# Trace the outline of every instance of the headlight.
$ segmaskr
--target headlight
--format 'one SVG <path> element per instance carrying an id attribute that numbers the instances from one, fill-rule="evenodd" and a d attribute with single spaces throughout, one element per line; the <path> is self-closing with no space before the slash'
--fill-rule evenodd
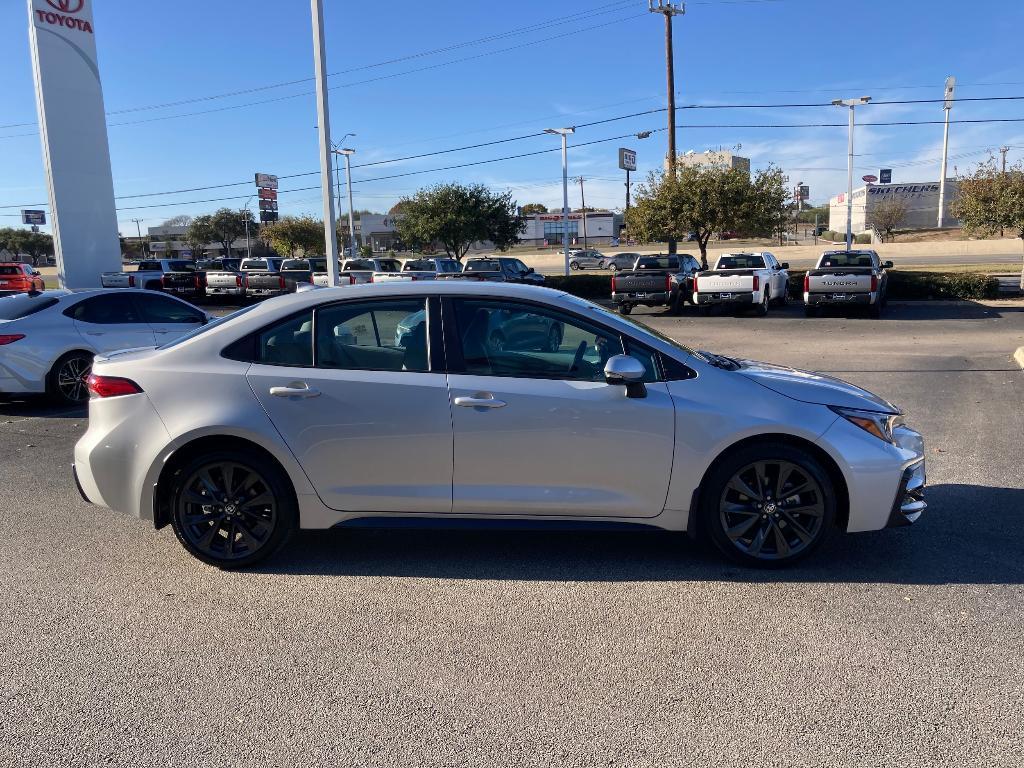
<path id="1" fill-rule="evenodd" d="M 897 445 L 893 435 L 893 430 L 904 423 L 902 416 L 898 414 L 882 413 L 832 406 L 828 406 L 831 410 L 851 423 L 889 444 Z"/>

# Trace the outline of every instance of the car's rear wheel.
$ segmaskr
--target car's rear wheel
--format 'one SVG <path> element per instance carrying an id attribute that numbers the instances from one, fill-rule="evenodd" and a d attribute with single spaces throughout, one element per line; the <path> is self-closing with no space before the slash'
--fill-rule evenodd
<path id="1" fill-rule="evenodd" d="M 570 262 L 570 268 L 573 270 L 579 270 L 580 266 L 578 262 L 574 261 Z"/>
<path id="2" fill-rule="evenodd" d="M 608 264 L 607 267 L 613 273 L 618 271 L 619 267 L 616 263 L 612 262 L 612 263 Z"/>
<path id="3" fill-rule="evenodd" d="M 171 523 L 177 538 L 188 552 L 205 563 L 226 569 L 251 566 L 270 556 L 280 549 L 297 526 L 298 518 L 297 504 L 290 483 L 279 467 L 257 453 L 237 452 L 216 452 L 197 456 L 177 474 L 171 502 Z"/>
<path id="4" fill-rule="evenodd" d="M 766 289 L 763 293 L 761 302 L 756 309 L 757 316 L 763 317 L 767 315 L 768 313 L 770 302 L 770 294 Z"/>
<path id="5" fill-rule="evenodd" d="M 88 401 L 89 395 L 86 381 L 91 372 L 93 356 L 85 351 L 75 351 L 62 356 L 53 366 L 47 378 L 46 389 L 49 397 L 60 404 L 69 405 L 80 405 Z"/>
<path id="6" fill-rule="evenodd" d="M 748 446 L 730 455 L 713 469 L 701 497 L 701 521 L 704 529 L 718 548 L 729 557 L 747 565 L 766 567 L 780 566 L 795 562 L 809 555 L 823 543 L 833 529 L 836 510 L 835 489 L 825 469 L 815 457 L 803 449 L 783 443 L 770 442 Z"/>
<path id="7" fill-rule="evenodd" d="M 627 304 L 619 304 L 618 309 L 619 313 L 623 315 L 629 315 L 632 309 L 631 305 Z"/>
<path id="8" fill-rule="evenodd" d="M 876 303 L 869 305 L 869 316 L 873 319 L 880 319 L 882 315 L 883 310 L 883 306 L 880 301 L 876 301 Z"/>

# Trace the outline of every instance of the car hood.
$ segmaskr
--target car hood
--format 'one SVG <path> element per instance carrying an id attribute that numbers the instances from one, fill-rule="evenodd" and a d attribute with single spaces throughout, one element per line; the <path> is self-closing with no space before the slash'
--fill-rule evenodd
<path id="1" fill-rule="evenodd" d="M 879 412 L 899 413 L 900 409 L 883 399 L 859 387 L 831 376 L 757 361 L 741 360 L 738 373 L 771 390 L 798 401 L 823 405 L 830 405 Z"/>

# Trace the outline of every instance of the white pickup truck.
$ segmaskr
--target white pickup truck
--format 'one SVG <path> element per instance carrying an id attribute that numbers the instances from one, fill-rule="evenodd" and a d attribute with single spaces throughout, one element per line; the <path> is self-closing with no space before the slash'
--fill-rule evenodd
<path id="1" fill-rule="evenodd" d="M 140 288 L 152 290 L 162 290 L 162 276 L 167 273 L 195 272 L 196 268 L 194 262 L 189 260 L 171 259 L 149 259 L 139 263 L 136 272 L 106 272 L 101 274 L 101 286 L 105 288 Z"/>
<path id="2" fill-rule="evenodd" d="M 461 265 L 457 260 L 450 258 L 429 258 L 407 259 L 402 263 L 401 272 L 374 272 L 372 282 L 404 282 L 436 279 L 438 275 L 458 273 L 462 271 Z"/>
<path id="3" fill-rule="evenodd" d="M 766 315 L 772 301 L 784 305 L 787 301 L 788 273 L 789 263 L 780 263 L 771 252 L 731 253 L 720 256 L 713 270 L 699 272 L 694 279 L 693 303 L 706 315 L 714 305 L 730 305 L 740 307 L 754 307 L 760 316 Z"/>
<path id="4" fill-rule="evenodd" d="M 396 273 L 401 271 L 401 262 L 394 258 L 354 258 L 341 261 L 339 273 L 339 285 L 361 284 L 373 282 L 375 273 Z M 324 273 L 314 273 L 313 282 L 315 286 L 324 287 L 328 285 L 328 274 Z"/>
<path id="5" fill-rule="evenodd" d="M 272 272 L 280 270 L 282 259 L 277 257 L 266 259 L 258 258 L 242 259 L 237 271 L 227 268 L 221 270 L 207 271 L 206 276 L 206 294 L 210 297 L 223 296 L 243 298 L 247 295 L 247 289 L 246 276 L 248 272 Z"/>
<path id="6" fill-rule="evenodd" d="M 808 271 L 804 278 L 803 295 L 806 315 L 810 317 L 818 313 L 824 306 L 846 306 L 850 305 L 866 307 L 872 318 L 879 318 L 886 304 L 887 298 L 888 269 L 894 267 L 891 261 L 881 262 L 877 252 L 869 249 L 844 251 L 826 251 L 821 255 L 815 268 Z"/>

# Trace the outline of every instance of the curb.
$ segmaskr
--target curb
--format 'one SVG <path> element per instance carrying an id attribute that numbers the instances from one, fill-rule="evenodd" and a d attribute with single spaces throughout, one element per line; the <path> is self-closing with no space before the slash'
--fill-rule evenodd
<path id="1" fill-rule="evenodd" d="M 1013 356 L 1018 365 L 1024 370 L 1024 347 L 1018 347 Z"/>

